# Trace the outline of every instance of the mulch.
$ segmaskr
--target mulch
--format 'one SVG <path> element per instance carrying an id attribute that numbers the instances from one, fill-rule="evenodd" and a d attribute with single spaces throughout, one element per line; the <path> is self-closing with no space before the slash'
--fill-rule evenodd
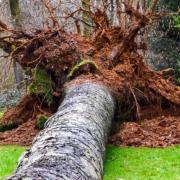
<path id="1" fill-rule="evenodd" d="M 109 137 L 109 143 L 118 146 L 122 147 L 126 146 L 143 147 L 165 147 L 173 145 L 180 145 L 180 116 L 164 115 L 160 115 L 162 116 L 155 117 L 151 119 L 146 119 L 139 121 L 130 122 L 126 122 L 122 123 L 116 133 Z M 29 119 L 28 121 L 22 124 L 15 129 L 0 133 L 0 145 L 10 144 L 26 146 L 30 146 L 32 144 L 34 137 L 38 134 L 39 130 L 36 127 L 36 119 Z"/>
<path id="2" fill-rule="evenodd" d="M 161 116 L 151 119 L 146 119 L 142 121 L 138 122 L 126 122 L 122 123 L 118 132 L 114 135 L 113 135 L 109 138 L 109 142 L 115 145 L 120 146 L 131 146 L 140 147 L 138 146 L 147 147 L 166 147 L 172 145 L 176 145 L 180 144 L 180 117 L 172 116 Z"/>
<path id="3" fill-rule="evenodd" d="M 19 126 L 19 127 L 12 130 L 7 131 L 2 133 L 0 133 L 0 145 L 9 145 L 9 144 L 25 146 L 29 146 L 31 145 L 34 138 L 39 131 L 36 127 L 35 129 L 35 120 L 33 120 L 29 119 L 28 121 Z"/>

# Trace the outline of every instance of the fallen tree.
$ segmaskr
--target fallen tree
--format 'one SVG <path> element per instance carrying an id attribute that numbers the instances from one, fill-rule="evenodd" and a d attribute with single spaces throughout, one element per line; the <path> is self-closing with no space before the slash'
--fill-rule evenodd
<path id="1" fill-rule="evenodd" d="M 19 164 L 16 171 L 12 177 L 7 179 L 22 179 L 26 178 L 35 179 L 46 179 L 50 180 L 61 179 L 91 179 L 95 180 L 102 179 L 103 173 L 103 161 L 106 142 L 111 125 L 111 121 L 113 117 L 115 108 L 114 101 L 110 92 L 105 87 L 91 83 L 86 83 L 70 88 L 67 91 L 64 99 L 56 114 L 53 115 L 48 121 L 45 128 L 36 138 L 31 149 L 26 152 Z"/>
<path id="2" fill-rule="evenodd" d="M 126 13 L 130 15 L 133 20 L 126 30 L 119 27 L 114 27 L 109 24 L 109 20 L 104 11 L 99 9 L 95 12 L 90 12 L 94 29 L 91 37 L 83 37 L 78 34 L 69 34 L 57 25 L 57 22 L 51 13 L 55 27 L 54 29 L 39 30 L 33 34 L 29 34 L 22 31 L 15 31 L 2 24 L 0 28 L 13 34 L 0 40 L 4 43 L 16 46 L 11 55 L 22 67 L 31 69 L 32 82 L 29 87 L 30 96 L 35 97 L 36 107 L 40 106 L 41 112 L 44 112 L 47 107 L 52 110 L 56 109 L 57 113 L 48 121 L 46 128 L 36 139 L 33 146 L 21 160 L 19 165 L 14 175 L 8 179 L 27 178 L 38 178 L 37 176 L 49 179 L 59 177 L 70 179 L 81 177 L 87 179 L 102 179 L 102 162 L 105 143 L 113 114 L 115 101 L 119 106 L 116 107 L 116 116 L 122 115 L 125 106 L 128 109 L 133 119 L 138 120 L 144 117 L 143 110 L 153 106 L 156 107 L 156 113 L 161 113 L 163 108 L 179 115 L 180 93 L 179 89 L 169 81 L 163 78 L 162 75 L 148 68 L 144 62 L 143 57 L 137 50 L 144 48 L 145 44 L 140 44 L 136 42 L 136 38 L 140 30 L 148 24 L 154 16 L 150 10 L 143 14 L 126 4 Z M 80 142 L 88 143 L 90 137 L 93 148 L 86 146 L 86 148 L 80 144 L 74 149 L 73 143 Z M 64 88 L 76 86 L 75 88 L 67 92 L 64 100 L 59 109 L 57 109 L 63 97 Z M 82 171 L 76 172 L 77 164 L 83 164 L 90 163 L 91 170 L 81 165 Z M 68 154 L 73 156 L 76 150 L 80 153 L 75 161 L 68 158 Z M 91 154 L 86 156 L 90 159 L 92 154 L 92 161 L 87 161 L 86 157 L 79 160 L 80 155 L 84 156 L 85 150 Z M 16 121 L 21 113 L 17 112 L 13 117 L 12 122 Z M 36 117 L 35 108 L 32 117 Z M 8 117 L 6 113 L 2 121 Z M 111 92 L 115 100 L 111 99 Z M 89 84 L 83 84 L 88 80 Z M 71 131 L 75 125 L 75 130 Z M 65 132 L 60 135 L 60 131 Z M 93 140 L 94 135 L 97 140 Z M 24 122 L 18 122 L 19 125 Z M 78 130 L 82 128 L 82 132 Z M 98 114 L 98 119 L 95 118 Z M 32 118 L 28 116 L 27 119 Z M 56 168 L 57 165 L 61 166 Z"/>

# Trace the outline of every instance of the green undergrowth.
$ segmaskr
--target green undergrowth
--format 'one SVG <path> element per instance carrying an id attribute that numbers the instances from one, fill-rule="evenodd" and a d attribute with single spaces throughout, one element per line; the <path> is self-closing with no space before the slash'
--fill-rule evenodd
<path id="1" fill-rule="evenodd" d="M 170 147 L 162 149 L 158 148 L 141 148 L 125 147 L 121 148 L 115 147 L 109 144 L 107 148 L 106 159 L 104 165 L 104 180 L 180 180 L 180 147 Z M 25 149 L 24 147 L 12 146 L 0 146 L 0 179 L 5 179 L 5 176 L 11 175 L 17 164 L 17 162 L 20 156 Z"/>

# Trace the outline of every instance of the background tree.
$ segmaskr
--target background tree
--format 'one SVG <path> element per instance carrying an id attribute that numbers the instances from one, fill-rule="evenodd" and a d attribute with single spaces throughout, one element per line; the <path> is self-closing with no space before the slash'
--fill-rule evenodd
<path id="1" fill-rule="evenodd" d="M 19 0 L 9 0 L 10 7 L 12 19 L 12 24 L 13 22 L 14 29 L 19 30 L 21 30 L 22 29 L 20 19 L 20 13 Z M 13 65 L 15 77 L 16 82 L 19 86 L 20 83 L 23 79 L 23 72 L 20 65 L 17 62 L 13 61 Z"/>
<path id="2" fill-rule="evenodd" d="M 150 43 L 149 43 L 151 51 L 150 50 L 149 62 L 153 65 L 156 70 L 160 70 L 168 68 L 172 68 L 175 70 L 175 74 L 177 78 L 179 77 L 179 73 L 177 69 L 179 69 L 178 64 L 178 62 L 180 58 L 179 53 L 180 55 L 180 46 L 179 42 L 180 36 L 180 29 L 178 28 L 179 10 L 180 5 L 178 0 L 171 1 L 167 0 L 161 0 L 158 5 L 156 9 L 156 10 L 161 9 L 166 15 L 157 21 L 151 29 L 152 29 L 151 33 L 149 35 L 149 39 Z"/>
<path id="3" fill-rule="evenodd" d="M 87 36 L 90 35 L 91 28 L 92 24 L 91 26 L 92 23 L 90 13 L 90 0 L 82 0 L 82 6 L 84 10 L 82 15 L 83 17 L 83 22 L 85 22 L 83 28 L 83 35 Z"/>

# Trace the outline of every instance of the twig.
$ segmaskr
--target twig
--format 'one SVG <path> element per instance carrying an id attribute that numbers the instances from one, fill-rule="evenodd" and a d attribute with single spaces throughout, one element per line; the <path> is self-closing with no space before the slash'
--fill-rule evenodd
<path id="1" fill-rule="evenodd" d="M 136 96 L 131 86 L 130 89 L 130 90 L 132 94 L 135 101 L 136 109 L 138 121 L 140 118 L 140 107 L 137 100 Z"/>
<path id="2" fill-rule="evenodd" d="M 60 25 L 57 19 L 56 20 L 55 9 L 57 9 L 53 7 L 50 1 L 46 0 L 42 0 L 42 1 L 47 9 L 50 15 L 50 19 L 52 20 L 53 26 L 54 27 L 57 29 L 61 29 L 60 26 Z"/>
<path id="3" fill-rule="evenodd" d="M 156 7 L 159 0 L 153 0 L 151 8 L 151 12 L 154 12 Z"/>

